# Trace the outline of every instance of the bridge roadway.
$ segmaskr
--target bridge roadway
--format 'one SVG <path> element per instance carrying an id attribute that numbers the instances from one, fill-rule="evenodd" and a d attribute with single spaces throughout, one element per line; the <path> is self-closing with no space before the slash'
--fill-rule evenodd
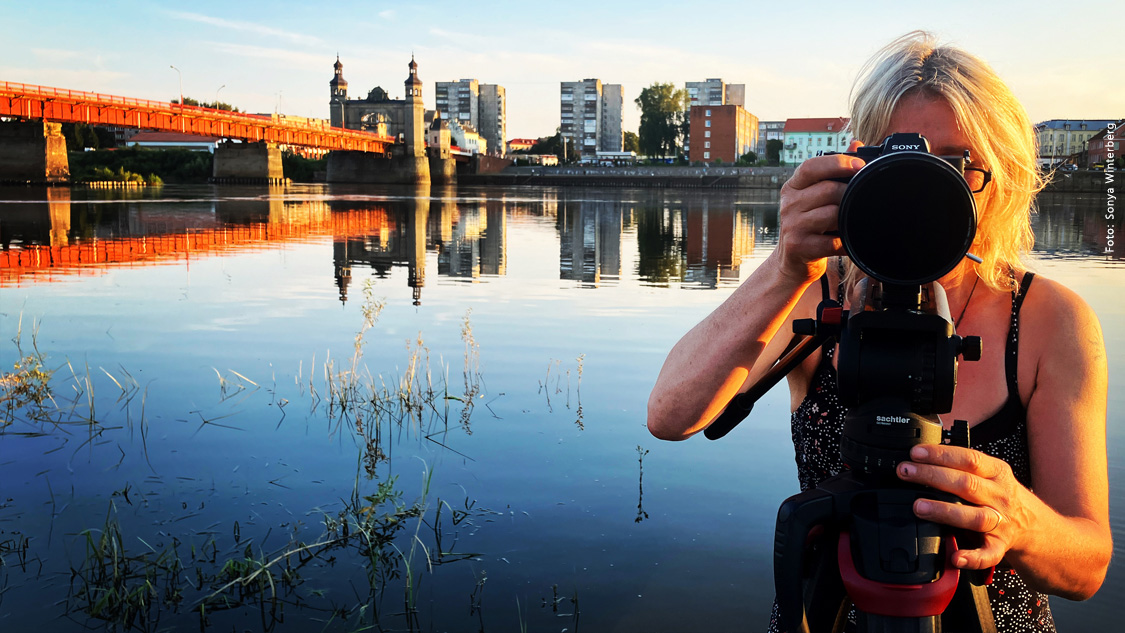
<path id="1" fill-rule="evenodd" d="M 327 122 L 315 123 L 288 121 L 282 116 L 254 115 L 207 108 L 11 82 L 0 82 L 0 117 L 16 117 L 21 119 L 138 128 L 234 139 L 250 142 L 264 142 L 333 150 L 350 150 L 382 154 L 388 153 L 394 139 L 366 132 L 331 127 Z"/>

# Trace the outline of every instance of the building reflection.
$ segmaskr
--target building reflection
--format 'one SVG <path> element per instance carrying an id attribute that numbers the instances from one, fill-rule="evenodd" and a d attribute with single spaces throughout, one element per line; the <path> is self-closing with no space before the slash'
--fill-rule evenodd
<path id="1" fill-rule="evenodd" d="M 466 280 L 476 280 L 483 276 L 501 276 L 506 274 L 507 206 L 502 199 L 475 200 L 457 203 L 454 191 L 440 198 L 441 219 L 440 240 L 437 244 L 439 275 Z"/>
<path id="2" fill-rule="evenodd" d="M 330 190 L 328 195 L 303 200 L 281 188 L 223 189 L 221 198 L 148 201 L 141 192 L 72 191 L 67 188 L 0 188 L 0 287 L 65 279 L 74 275 L 98 274 L 111 267 L 152 265 L 248 250 L 282 248 L 288 243 L 331 239 L 335 282 L 340 301 L 347 302 L 354 269 L 369 269 L 376 278 L 387 279 L 403 269 L 415 303 L 421 303 L 425 286 L 436 278 L 473 282 L 508 274 L 509 224 L 553 227 L 559 243 L 559 278 L 592 287 L 618 284 L 624 275 L 635 274 L 642 284 L 706 289 L 738 284 L 743 263 L 756 247 L 766 251 L 777 241 L 777 202 L 748 200 L 746 194 L 706 194 L 667 192 L 633 196 L 593 195 L 583 190 L 545 190 L 517 194 L 501 191 L 459 196 L 455 188 L 406 190 L 383 197 L 367 193 Z M 1037 251 L 1045 256 L 1103 255 L 1110 227 L 1120 236 L 1121 224 L 1107 227 L 1102 198 L 1093 196 L 1045 194 L 1033 222 Z M 1125 244 L 1110 256 L 1125 260 Z M 428 253 L 437 272 L 426 270 Z"/>
<path id="3" fill-rule="evenodd" d="M 768 228 L 764 210 L 736 203 L 733 199 L 696 197 L 689 200 L 666 203 L 662 207 L 645 209 L 638 217 L 637 228 L 638 256 L 638 276 L 646 283 L 663 286 L 678 282 L 683 287 L 708 289 L 739 282 L 742 261 L 752 253 L 760 232 Z"/>
<path id="4" fill-rule="evenodd" d="M 572 200 L 559 203 L 556 221 L 560 242 L 560 279 L 577 281 L 592 287 L 608 282 L 615 282 L 620 279 L 622 271 L 621 247 L 623 227 L 623 212 L 620 203 L 594 200 Z"/>
<path id="5" fill-rule="evenodd" d="M 1113 229 L 1115 236 L 1122 236 L 1122 222 L 1119 216 L 1108 222 L 1105 217 L 1105 198 L 1097 194 L 1067 194 L 1047 193 L 1039 196 L 1037 200 L 1037 213 L 1032 216 L 1033 230 L 1035 234 L 1035 250 L 1044 256 L 1055 256 L 1101 254 L 1115 260 L 1125 259 L 1125 242 L 1117 238 L 1110 254 L 1105 253 L 1109 238 L 1109 229 Z"/>

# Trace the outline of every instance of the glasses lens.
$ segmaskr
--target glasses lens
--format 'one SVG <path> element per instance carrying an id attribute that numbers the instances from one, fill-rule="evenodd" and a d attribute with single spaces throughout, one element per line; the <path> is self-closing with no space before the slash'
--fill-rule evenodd
<path id="1" fill-rule="evenodd" d="M 974 168 L 965 168 L 964 177 L 971 191 L 975 193 L 982 191 L 986 183 L 986 173 L 982 170 Z"/>

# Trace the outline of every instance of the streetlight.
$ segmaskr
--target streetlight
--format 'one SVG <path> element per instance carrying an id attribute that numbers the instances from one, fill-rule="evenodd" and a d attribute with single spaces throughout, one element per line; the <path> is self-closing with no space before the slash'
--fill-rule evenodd
<path id="1" fill-rule="evenodd" d="M 170 65 L 170 68 L 176 71 L 178 75 L 179 79 L 179 89 L 180 94 L 179 103 L 181 107 L 181 112 L 183 109 L 184 101 L 183 97 L 182 78 L 182 74 L 180 70 L 173 65 Z"/>
<path id="2" fill-rule="evenodd" d="M 215 109 L 218 109 L 219 99 L 219 93 L 224 87 L 225 89 L 225 84 L 219 87 L 216 91 L 216 95 L 214 105 Z"/>

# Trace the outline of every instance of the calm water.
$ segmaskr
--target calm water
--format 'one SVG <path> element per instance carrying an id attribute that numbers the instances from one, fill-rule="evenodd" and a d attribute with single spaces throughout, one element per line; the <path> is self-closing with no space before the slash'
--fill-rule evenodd
<path id="1" fill-rule="evenodd" d="M 53 376 L 44 409 L 5 410 L 0 449 L 0 629 L 17 631 L 45 622 L 56 628 L 256 630 L 354 630 L 370 624 L 386 630 L 601 631 L 763 630 L 772 601 L 772 533 L 777 505 L 797 489 L 784 389 L 769 393 L 746 423 L 721 442 L 659 443 L 645 429 L 646 398 L 668 348 L 752 272 L 776 243 L 776 199 L 769 192 L 483 189 L 421 191 L 300 186 L 270 190 L 172 186 L 145 194 L 0 189 L 0 365 L 6 371 L 36 348 Z M 1039 271 L 1071 286 L 1095 307 L 1105 329 L 1110 361 L 1109 455 L 1114 530 L 1119 558 L 1125 521 L 1125 264 L 1099 256 L 1106 242 L 1100 197 L 1046 197 L 1037 220 Z M 1086 603 L 1052 602 L 1061 630 L 1104 630 L 1116 616 L 1112 597 L 1125 595 L 1125 573 L 1118 560 L 1098 596 Z M 387 535 L 381 547 L 363 539 Z"/>

